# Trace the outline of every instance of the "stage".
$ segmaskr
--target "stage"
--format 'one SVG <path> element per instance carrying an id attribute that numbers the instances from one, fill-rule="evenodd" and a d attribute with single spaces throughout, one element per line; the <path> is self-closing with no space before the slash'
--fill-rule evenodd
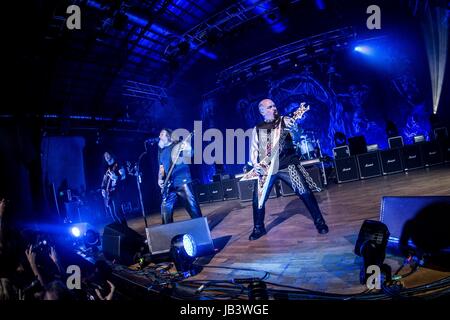
<path id="1" fill-rule="evenodd" d="M 207 217 L 217 252 L 213 257 L 203 257 L 196 263 L 207 265 L 201 272 L 189 280 L 228 280 L 245 277 L 263 277 L 267 271 L 270 275 L 265 280 L 269 282 L 321 291 L 344 294 L 361 293 L 367 288 L 359 283 L 360 259 L 353 252 L 355 244 L 362 222 L 367 219 L 379 220 L 381 196 L 403 196 L 450 195 L 450 167 L 446 165 L 342 184 L 331 183 L 324 191 L 315 194 L 330 230 L 326 235 L 318 234 L 301 200 L 294 196 L 276 198 L 268 200 L 266 207 L 266 223 L 267 235 L 255 241 L 249 241 L 248 237 L 253 227 L 251 202 L 243 202 L 239 200 L 211 203 L 201 206 L 203 213 Z M 443 272 L 420 267 L 417 272 L 404 279 L 404 286 L 409 288 L 424 284 L 449 276 L 450 272 Z M 141 217 L 129 221 L 129 227 L 144 235 L 144 222 Z M 388 253 L 386 260 L 394 272 L 402 263 L 402 258 Z M 175 215 L 175 221 L 185 220 L 188 216 L 184 209 L 177 209 Z M 149 225 L 160 224 L 160 217 L 158 213 L 148 216 Z M 253 269 L 253 272 L 238 269 Z"/>

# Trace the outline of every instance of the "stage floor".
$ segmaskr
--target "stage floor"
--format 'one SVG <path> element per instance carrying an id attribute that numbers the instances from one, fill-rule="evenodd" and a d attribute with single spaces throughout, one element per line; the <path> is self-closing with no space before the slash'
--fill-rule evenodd
<path id="1" fill-rule="evenodd" d="M 248 237 L 253 228 L 251 203 L 237 200 L 212 203 L 201 206 L 203 213 L 208 219 L 215 245 L 222 249 L 213 257 L 199 262 L 209 265 L 202 272 L 191 279 L 229 279 L 243 277 L 262 277 L 266 270 L 270 275 L 267 281 L 310 289 L 336 293 L 358 293 L 367 289 L 359 283 L 360 258 L 353 253 L 354 247 L 361 224 L 366 219 L 379 220 L 381 196 L 405 196 L 450 195 L 450 167 L 447 165 L 370 179 L 337 185 L 332 183 L 323 191 L 316 196 L 330 230 L 326 235 L 318 234 L 308 213 L 301 200 L 294 196 L 269 199 L 266 205 L 266 223 L 267 235 L 255 241 L 249 241 Z M 450 273 L 423 268 L 403 280 L 406 287 L 412 287 L 434 281 L 450 275 Z M 143 218 L 137 218 L 129 221 L 130 227 L 145 235 Z M 386 261 L 394 271 L 402 264 L 402 258 L 388 254 Z M 189 218 L 184 209 L 177 209 L 175 215 L 175 222 Z M 149 216 L 150 225 L 161 223 L 159 214 Z M 253 272 L 238 270 L 240 268 L 257 270 Z M 215 266 L 227 268 L 213 268 Z"/>

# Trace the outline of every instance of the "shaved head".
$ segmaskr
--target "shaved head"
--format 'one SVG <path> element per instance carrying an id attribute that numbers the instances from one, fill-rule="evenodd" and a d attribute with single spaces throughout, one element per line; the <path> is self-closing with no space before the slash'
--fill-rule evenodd
<path id="1" fill-rule="evenodd" d="M 278 111 L 273 100 L 267 98 L 262 100 L 261 100 L 258 105 L 259 111 L 260 113 L 263 117 L 265 121 L 270 121 L 274 119 L 278 116 Z"/>

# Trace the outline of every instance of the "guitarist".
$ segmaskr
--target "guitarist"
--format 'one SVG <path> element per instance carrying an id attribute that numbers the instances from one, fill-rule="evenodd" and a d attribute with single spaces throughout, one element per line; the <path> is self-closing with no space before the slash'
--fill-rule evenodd
<path id="1" fill-rule="evenodd" d="M 162 188 L 172 165 L 172 161 L 177 158 L 177 155 L 180 150 L 179 148 L 183 147 L 180 157 L 172 169 L 171 174 L 168 180 L 169 184 L 168 190 L 163 195 L 161 207 L 162 224 L 173 223 L 173 217 L 174 205 L 178 197 L 182 199 L 185 207 L 191 218 L 203 217 L 193 189 L 190 169 L 188 165 L 189 161 L 184 161 L 192 156 L 192 146 L 187 142 L 174 142 L 171 137 L 173 131 L 165 128 L 160 131 L 158 147 L 158 160 L 159 166 L 158 185 Z"/>
<path id="2" fill-rule="evenodd" d="M 123 166 L 119 165 L 119 164 L 116 160 L 109 152 L 104 152 L 104 159 L 106 163 L 106 171 L 103 178 L 101 188 L 103 197 L 105 202 L 105 206 L 107 211 L 110 215 L 114 222 L 120 223 L 126 226 L 127 224 L 123 210 L 122 206 L 122 202 L 121 198 L 123 194 L 124 183 L 126 178 L 126 172 Z"/>
<path id="3" fill-rule="evenodd" d="M 304 168 L 300 165 L 300 160 L 296 154 L 293 142 L 292 135 L 297 128 L 294 119 L 280 116 L 274 102 L 269 99 L 264 99 L 258 105 L 260 114 L 263 116 L 264 121 L 258 125 L 253 129 L 250 152 L 250 158 L 255 170 L 261 177 L 264 173 L 264 167 L 258 163 L 263 158 L 270 154 L 275 148 L 273 139 L 274 135 L 274 131 L 279 127 L 285 135 L 278 156 L 272 161 L 277 161 L 277 167 L 267 179 L 269 179 L 262 205 L 259 204 L 258 193 L 258 184 L 260 180 L 255 180 L 253 199 L 253 213 L 254 227 L 253 231 L 249 237 L 249 240 L 256 240 L 267 233 L 264 226 L 265 208 L 265 203 L 276 180 L 280 179 L 289 185 L 292 186 L 296 193 L 303 201 L 310 213 L 317 229 L 320 234 L 324 234 L 328 232 L 328 228 L 323 218 L 319 207 L 315 197 L 310 187 L 314 188 L 314 184 Z"/>

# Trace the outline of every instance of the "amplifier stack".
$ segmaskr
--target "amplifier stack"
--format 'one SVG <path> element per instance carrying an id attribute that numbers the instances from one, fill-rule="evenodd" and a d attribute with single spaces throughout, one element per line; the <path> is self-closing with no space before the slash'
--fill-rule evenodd
<path id="1" fill-rule="evenodd" d="M 333 149 L 333 153 L 335 157 L 334 161 L 336 173 L 336 179 L 338 183 L 347 182 L 403 172 L 437 165 L 450 162 L 450 143 L 448 138 L 437 141 L 415 143 L 411 145 L 403 145 L 403 139 L 400 137 L 393 137 L 389 139 L 390 149 L 384 150 L 376 150 L 369 152 L 354 155 L 349 150 L 348 146 L 341 146 Z"/>

